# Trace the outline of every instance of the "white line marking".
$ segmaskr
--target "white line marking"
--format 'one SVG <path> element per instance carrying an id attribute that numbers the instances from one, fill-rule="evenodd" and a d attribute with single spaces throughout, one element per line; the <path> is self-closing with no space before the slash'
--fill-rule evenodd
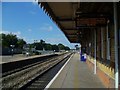
<path id="1" fill-rule="evenodd" d="M 45 88 L 44 90 L 47 90 L 52 84 L 61 72 L 70 60 L 72 58 L 73 54 L 72 54 L 70 58 L 68 60 L 64 65 L 54 77 L 48 84 Z"/>

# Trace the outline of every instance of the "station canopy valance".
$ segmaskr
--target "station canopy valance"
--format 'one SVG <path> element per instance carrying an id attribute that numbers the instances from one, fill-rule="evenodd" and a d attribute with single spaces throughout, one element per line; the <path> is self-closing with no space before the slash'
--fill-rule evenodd
<path id="1" fill-rule="evenodd" d="M 37 2 L 44 11 L 56 24 L 63 32 L 68 39 L 71 43 L 80 43 L 85 37 L 83 36 L 88 36 L 85 34 L 89 33 L 89 29 L 95 28 L 104 27 L 106 26 L 108 21 L 111 22 L 112 22 L 113 7 L 113 3 L 109 2 Z"/>

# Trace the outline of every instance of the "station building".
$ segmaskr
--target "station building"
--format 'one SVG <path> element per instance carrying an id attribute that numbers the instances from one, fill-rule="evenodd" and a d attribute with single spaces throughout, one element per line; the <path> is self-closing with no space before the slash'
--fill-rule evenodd
<path id="1" fill-rule="evenodd" d="M 79 43 L 81 44 L 81 48 L 84 48 L 86 52 L 87 56 L 87 60 L 86 62 L 93 72 L 93 73 L 98 75 L 99 78 L 107 88 L 118 88 L 119 84 L 120 63 L 120 2 L 38 2 L 38 4 L 44 11 L 56 24 L 62 31 L 71 43 Z"/>

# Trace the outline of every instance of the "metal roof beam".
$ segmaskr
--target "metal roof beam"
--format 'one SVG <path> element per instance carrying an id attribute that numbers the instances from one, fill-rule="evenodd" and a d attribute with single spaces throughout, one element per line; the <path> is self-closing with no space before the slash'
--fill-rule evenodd
<path id="1" fill-rule="evenodd" d="M 74 28 L 64 28 L 62 29 L 67 31 L 68 30 L 78 30 L 86 28 L 98 28 L 102 26 L 102 27 L 106 27 L 106 25 L 101 25 L 99 26 L 82 26 Z"/>
<path id="2" fill-rule="evenodd" d="M 82 18 L 111 18 L 111 15 L 107 13 L 101 13 L 103 12 L 97 13 L 92 12 L 90 13 L 77 13 L 75 14 Z"/>
<path id="3" fill-rule="evenodd" d="M 77 35 L 73 34 L 70 34 L 66 36 L 70 37 L 77 37 Z"/>
<path id="4" fill-rule="evenodd" d="M 84 18 L 110 18 L 110 14 L 104 13 L 80 13 L 75 15 L 79 15 L 79 17 Z M 75 21 L 77 19 L 75 18 L 62 18 L 58 17 L 57 16 L 56 21 Z"/>
<path id="5" fill-rule="evenodd" d="M 61 22 L 62 20 L 62 22 L 67 21 L 75 21 L 75 18 L 56 18 L 58 19 L 56 20 Z"/>

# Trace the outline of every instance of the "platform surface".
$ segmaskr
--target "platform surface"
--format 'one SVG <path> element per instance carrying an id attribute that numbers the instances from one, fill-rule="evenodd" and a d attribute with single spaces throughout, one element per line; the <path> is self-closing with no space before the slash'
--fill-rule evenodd
<path id="1" fill-rule="evenodd" d="M 12 62 L 19 61 L 27 59 L 33 59 L 31 58 L 41 57 L 49 55 L 52 55 L 50 54 L 46 54 L 40 55 L 26 56 L 22 54 L 18 54 L 11 56 L 12 55 L 0 56 L 0 64 Z"/>
<path id="2" fill-rule="evenodd" d="M 79 53 L 74 54 L 73 56 L 63 69 L 57 77 L 50 86 L 49 88 L 105 88 L 104 86 L 97 76 L 97 75 L 94 74 L 93 71 L 90 70 L 86 63 L 87 62 L 84 62 L 80 61 L 80 57 Z"/>

